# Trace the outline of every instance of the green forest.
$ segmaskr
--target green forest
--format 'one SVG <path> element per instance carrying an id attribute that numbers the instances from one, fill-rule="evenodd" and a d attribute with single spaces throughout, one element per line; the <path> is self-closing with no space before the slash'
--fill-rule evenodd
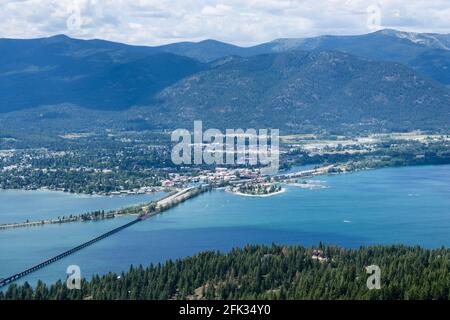
<path id="1" fill-rule="evenodd" d="M 0 299 L 54 299 L 59 300 L 124 299 L 428 299 L 441 299 L 448 300 L 450 296 L 450 249 L 443 248 L 430 250 L 418 247 L 398 246 L 385 246 L 363 247 L 356 249 L 348 249 L 320 244 L 314 248 L 307 248 L 299 246 L 248 246 L 225 253 L 215 252 L 204 252 L 195 256 L 148 266 L 131 266 L 128 272 L 95 276 L 89 281 L 83 280 L 80 290 L 68 290 L 64 280 L 49 286 L 40 281 L 34 288 L 27 283 L 20 285 L 12 284 L 0 294 Z M 371 274 L 367 274 L 366 267 L 372 265 L 378 265 L 381 271 L 381 288 L 369 290 L 366 283 Z"/>

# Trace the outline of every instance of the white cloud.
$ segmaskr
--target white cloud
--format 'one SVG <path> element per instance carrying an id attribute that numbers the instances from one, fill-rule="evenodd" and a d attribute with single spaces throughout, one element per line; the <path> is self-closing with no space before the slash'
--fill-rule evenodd
<path id="1" fill-rule="evenodd" d="M 229 14 L 232 13 L 232 7 L 219 3 L 218 5 L 212 6 L 208 5 L 202 8 L 201 12 L 203 15 L 216 16 L 224 16 Z"/>
<path id="2" fill-rule="evenodd" d="M 251 45 L 281 37 L 302 37 L 326 34 L 360 34 L 370 32 L 371 28 L 367 25 L 368 17 L 367 8 L 372 5 L 377 5 L 381 8 L 380 27 L 389 27 L 407 31 L 450 33 L 450 2 L 446 0 L 425 1 L 421 0 L 327 0 L 323 1 L 311 0 L 190 0 L 22 0 L 0 0 L 0 37 L 19 38 L 31 38 L 63 33 L 73 37 L 86 38 L 101 38 L 109 40 L 135 44 L 155 45 L 179 41 L 197 41 L 210 38 L 243 45 Z"/>

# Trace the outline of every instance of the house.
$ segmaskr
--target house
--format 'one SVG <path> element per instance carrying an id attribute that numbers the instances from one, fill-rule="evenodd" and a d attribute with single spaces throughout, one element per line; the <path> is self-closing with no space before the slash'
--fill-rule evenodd
<path id="1" fill-rule="evenodd" d="M 170 180 L 163 180 L 161 183 L 162 186 L 165 187 L 172 187 L 174 186 L 174 182 Z"/>

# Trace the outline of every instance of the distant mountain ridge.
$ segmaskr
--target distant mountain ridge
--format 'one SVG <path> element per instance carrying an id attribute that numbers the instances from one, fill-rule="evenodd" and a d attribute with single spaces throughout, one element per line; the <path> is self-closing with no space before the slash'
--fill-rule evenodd
<path id="1" fill-rule="evenodd" d="M 357 57 L 337 51 L 290 51 L 280 53 L 260 55 L 246 58 L 229 58 L 223 63 L 215 63 L 216 67 L 190 76 L 163 90 L 157 97 L 160 101 L 158 118 L 169 115 L 168 119 L 178 119 L 173 125 L 188 124 L 196 119 L 204 119 L 207 114 L 207 125 L 225 128 L 230 122 L 239 127 L 273 126 L 294 131 L 306 131 L 316 128 L 347 130 L 348 131 L 369 128 L 376 130 L 406 130 L 414 128 L 428 130 L 438 127 L 449 127 L 450 111 L 450 91 L 419 75 L 407 67 L 397 63 L 379 62 Z"/>
<path id="2" fill-rule="evenodd" d="M 335 50 L 374 60 L 400 62 L 445 85 L 450 85 L 450 34 L 414 33 L 385 29 L 380 31 L 363 35 L 341 36 L 321 36 L 308 38 L 288 39 L 277 39 L 267 43 L 245 48 L 218 42 L 213 46 L 211 41 L 207 47 L 205 42 L 176 44 L 158 47 L 166 52 L 180 54 L 206 62 L 232 55 L 247 57 L 267 53 L 283 52 L 293 50 Z"/>
<path id="3" fill-rule="evenodd" d="M 292 50 L 336 50 L 367 58 L 376 60 L 400 62 L 414 68 L 417 57 L 431 50 L 443 50 L 440 55 L 450 55 L 450 34 L 422 33 L 406 32 L 389 29 L 385 29 L 368 34 L 345 36 L 328 35 L 306 38 L 296 38 L 276 39 L 272 41 L 249 47 L 242 47 L 210 39 L 197 42 L 181 42 L 158 46 L 141 46 L 129 45 L 97 39 L 91 40 L 81 40 L 70 38 L 64 35 L 57 35 L 53 37 L 27 40 L 5 39 L 0 39 L 0 48 L 4 50 L 3 42 L 44 43 L 71 42 L 73 47 L 84 43 L 89 47 L 83 54 L 89 54 L 89 49 L 99 49 L 108 52 L 120 50 L 130 52 L 137 56 L 142 56 L 159 53 L 169 53 L 189 57 L 204 62 L 210 62 L 214 60 L 233 55 L 245 57 L 267 53 L 282 52 Z M 441 67 L 450 67 L 446 64 Z M 120 53 L 117 58 L 121 58 Z"/>
<path id="4" fill-rule="evenodd" d="M 122 110 L 134 105 L 149 104 L 154 94 L 181 79 L 206 68 L 201 62 L 187 57 L 161 52 L 154 52 L 153 48 L 131 46 L 99 40 L 79 40 L 60 35 L 55 37 L 30 40 L 0 40 L 0 92 L 2 92 L 0 107 L 2 112 L 53 104 L 69 103 L 100 110 Z"/>
<path id="5" fill-rule="evenodd" d="M 450 116 L 449 109 L 450 60 L 450 35 L 406 33 L 393 30 L 382 31 L 360 36 L 325 36 L 302 39 L 279 39 L 253 47 L 245 48 L 211 40 L 196 43 L 184 42 L 156 47 L 134 46 L 101 40 L 78 40 L 62 35 L 46 38 L 26 40 L 0 39 L 0 114 L 46 106 L 53 110 L 46 121 L 58 118 L 58 127 L 63 128 L 65 121 L 70 122 L 71 105 L 96 111 L 127 112 L 126 116 L 113 116 L 102 123 L 116 123 L 125 128 L 169 128 L 184 125 L 196 119 L 203 119 L 212 126 L 220 127 L 232 123 L 241 127 L 276 126 L 290 131 L 327 129 L 356 130 L 367 128 L 375 130 L 448 129 Z M 64 104 L 64 117 L 57 116 L 57 106 Z M 32 112 L 17 113 L 17 117 L 31 117 Z"/>

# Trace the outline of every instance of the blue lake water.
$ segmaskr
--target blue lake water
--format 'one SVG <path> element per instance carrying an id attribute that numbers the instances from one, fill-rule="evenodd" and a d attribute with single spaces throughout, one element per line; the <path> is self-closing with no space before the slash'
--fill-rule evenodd
<path id="1" fill-rule="evenodd" d="M 97 210 L 109 210 L 121 208 L 127 206 L 148 202 L 161 196 L 165 193 L 159 192 L 153 194 L 122 196 L 101 196 L 79 195 L 61 192 L 45 191 L 0 190 L 0 224 L 18 222 L 23 222 L 28 219 L 31 221 L 55 218 L 59 216 L 67 216 L 71 214 L 75 215 L 89 212 Z"/>
<path id="2" fill-rule="evenodd" d="M 239 196 L 221 191 L 214 191 L 190 200 L 160 215 L 139 223 L 22 279 L 34 283 L 39 279 L 51 281 L 66 277 L 66 267 L 73 264 L 79 265 L 83 276 L 89 278 L 96 273 L 118 272 L 129 269 L 130 264 L 148 264 L 191 255 L 204 250 L 227 250 L 250 243 L 269 244 L 273 243 L 286 244 L 316 245 L 319 241 L 349 247 L 374 244 L 399 244 L 418 245 L 430 248 L 450 245 L 450 165 L 382 169 L 316 178 L 325 182 L 330 188 L 310 190 L 289 185 L 286 192 L 276 196 L 263 198 Z M 132 217 L 125 217 L 106 221 L 57 225 L 0 231 L 0 277 L 7 276 L 28 267 L 128 221 Z"/>

